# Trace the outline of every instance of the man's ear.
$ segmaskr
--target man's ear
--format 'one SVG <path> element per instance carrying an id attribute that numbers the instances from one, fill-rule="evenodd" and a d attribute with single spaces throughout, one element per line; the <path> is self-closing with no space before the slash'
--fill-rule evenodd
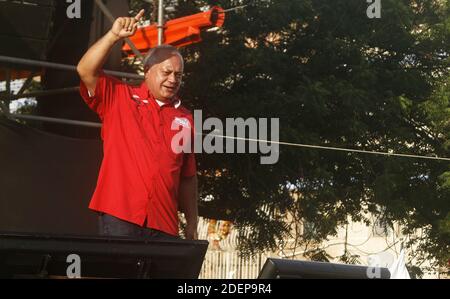
<path id="1" fill-rule="evenodd" d="M 147 66 L 145 66 L 144 69 L 144 78 L 146 79 L 150 70 L 151 69 Z"/>

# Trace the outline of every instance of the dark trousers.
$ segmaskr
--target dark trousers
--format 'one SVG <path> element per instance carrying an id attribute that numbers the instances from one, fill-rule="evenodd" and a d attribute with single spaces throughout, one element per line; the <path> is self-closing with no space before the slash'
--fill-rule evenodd
<path id="1" fill-rule="evenodd" d="M 131 238 L 142 240 L 152 239 L 161 240 L 176 240 L 180 237 L 168 234 L 161 231 L 145 227 L 146 226 L 142 227 L 133 223 L 128 222 L 107 214 L 99 214 L 99 234 L 103 236 L 132 237 Z"/>

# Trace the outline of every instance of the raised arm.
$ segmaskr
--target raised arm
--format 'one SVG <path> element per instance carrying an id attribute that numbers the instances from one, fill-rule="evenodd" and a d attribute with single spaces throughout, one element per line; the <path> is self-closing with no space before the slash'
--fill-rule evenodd
<path id="1" fill-rule="evenodd" d="M 132 36 L 135 34 L 139 20 L 144 16 L 144 10 L 142 10 L 134 17 L 121 17 L 116 19 L 111 29 L 100 39 L 92 46 L 88 50 L 80 60 L 77 66 L 77 71 L 81 79 L 91 94 L 94 95 L 96 85 L 100 70 L 104 64 L 113 46 L 119 41 L 127 37 Z"/>

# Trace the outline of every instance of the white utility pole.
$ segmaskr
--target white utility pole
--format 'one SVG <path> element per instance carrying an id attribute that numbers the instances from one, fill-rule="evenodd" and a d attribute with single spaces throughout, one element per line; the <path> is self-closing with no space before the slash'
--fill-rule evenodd
<path id="1" fill-rule="evenodd" d="M 157 24 L 158 31 L 158 45 L 162 45 L 163 41 L 164 27 L 164 11 L 163 7 L 164 5 L 163 0 L 159 0 L 158 11 L 158 26 Z"/>

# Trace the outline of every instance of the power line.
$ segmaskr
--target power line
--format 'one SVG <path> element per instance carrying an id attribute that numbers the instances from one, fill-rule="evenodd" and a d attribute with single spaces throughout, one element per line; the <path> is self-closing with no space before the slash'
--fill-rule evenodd
<path id="1" fill-rule="evenodd" d="M 256 139 L 230 136 L 214 134 L 194 133 L 197 135 L 212 136 L 229 139 L 248 141 L 257 142 L 262 143 L 262 142 L 274 144 L 304 148 L 327 150 L 356 153 L 378 155 L 393 157 L 411 158 L 432 160 L 439 161 L 445 161 L 450 162 L 450 158 L 445 157 L 429 156 L 425 156 L 409 154 L 394 153 L 374 151 L 361 150 L 337 147 L 324 146 L 304 144 L 287 142 L 279 141 L 271 141 L 260 139 Z M 25 115 L 15 114 L 10 116 L 14 118 L 18 118 L 48 122 L 53 122 L 65 124 L 82 126 L 95 127 L 101 127 L 101 123 L 96 123 L 53 118 L 30 115 Z"/>
<path id="2" fill-rule="evenodd" d="M 409 154 L 395 153 L 374 151 L 360 150 L 347 148 L 324 146 L 314 145 L 295 143 L 279 141 L 271 141 L 259 139 L 246 138 L 240 137 L 235 137 L 222 135 L 199 133 L 195 133 L 198 135 L 213 136 L 230 139 L 249 141 L 258 142 L 262 142 L 290 146 L 305 148 L 317 149 L 338 151 L 347 152 L 367 154 L 389 156 L 396 157 L 400 157 L 422 159 L 442 161 L 449 161 L 450 163 L 450 158 L 433 156 L 426 156 Z"/>
<path id="3" fill-rule="evenodd" d="M 223 9 L 223 13 L 234 11 L 241 9 L 242 9 L 248 6 L 249 5 L 242 5 L 240 6 L 239 6 L 231 8 L 224 10 Z"/>

